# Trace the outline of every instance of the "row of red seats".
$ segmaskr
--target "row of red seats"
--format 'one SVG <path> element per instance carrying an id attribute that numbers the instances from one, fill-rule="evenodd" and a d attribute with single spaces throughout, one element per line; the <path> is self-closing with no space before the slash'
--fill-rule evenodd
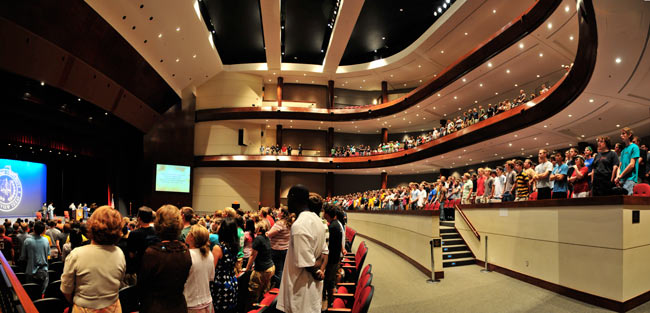
<path id="1" fill-rule="evenodd" d="M 456 206 L 461 204 L 461 199 L 456 199 L 454 200 L 445 200 L 444 205 L 445 208 Z M 426 205 L 423 209 L 426 210 L 438 210 L 440 209 L 440 205 L 439 201 L 434 203 L 430 203 Z"/>

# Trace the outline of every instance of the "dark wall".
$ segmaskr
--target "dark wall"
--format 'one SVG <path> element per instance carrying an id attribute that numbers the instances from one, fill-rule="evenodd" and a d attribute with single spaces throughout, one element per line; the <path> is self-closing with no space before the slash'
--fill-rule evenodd
<path id="1" fill-rule="evenodd" d="M 416 137 L 429 132 L 433 130 L 429 125 L 428 128 L 424 128 L 425 131 L 410 132 L 404 133 L 403 132 L 399 133 L 394 133 L 388 132 L 388 140 L 391 141 L 399 141 L 401 142 L 404 138 L 406 136 Z"/>
<path id="2" fill-rule="evenodd" d="M 356 175 L 338 174 L 334 174 L 334 186 L 333 195 L 343 195 L 352 193 L 378 189 L 381 187 L 381 179 L 380 175 Z"/>
<path id="3" fill-rule="evenodd" d="M 318 150 L 325 154 L 326 146 L 326 140 L 327 132 L 318 130 L 299 130 L 289 129 L 283 128 L 282 133 L 282 141 L 284 145 L 291 145 L 293 149 L 297 149 L 298 145 L 302 144 L 304 150 Z"/>
<path id="4" fill-rule="evenodd" d="M 334 132 L 334 147 L 342 147 L 348 145 L 369 145 L 373 148 L 376 148 L 381 142 L 381 133 L 373 134 L 362 134 L 344 133 L 340 133 Z"/>
<path id="5" fill-rule="evenodd" d="M 394 188 L 399 186 L 408 185 L 408 183 L 413 182 L 419 183 L 423 181 L 431 182 L 435 182 L 439 178 L 440 174 L 431 172 L 433 173 L 427 174 L 400 175 L 388 175 L 387 187 Z"/>
<path id="6" fill-rule="evenodd" d="M 162 115 L 162 119 L 156 124 L 152 128 L 148 133 L 144 135 L 143 144 L 144 155 L 141 170 L 143 177 L 144 202 L 137 205 L 134 209 L 142 205 L 150 206 L 154 210 L 164 204 L 173 204 L 177 206 L 190 206 L 192 202 L 192 181 L 190 187 L 190 193 L 160 192 L 155 192 L 155 176 L 156 164 L 166 164 L 192 166 L 194 157 L 194 130 L 195 100 L 194 96 L 188 96 L 187 100 L 172 107 Z"/>
<path id="7" fill-rule="evenodd" d="M 283 95 L 282 93 L 283 100 L 303 102 L 312 102 L 316 104 L 315 106 L 319 108 L 323 108 L 327 107 L 327 86 L 315 85 L 290 84 L 285 83 L 283 89 Z"/>

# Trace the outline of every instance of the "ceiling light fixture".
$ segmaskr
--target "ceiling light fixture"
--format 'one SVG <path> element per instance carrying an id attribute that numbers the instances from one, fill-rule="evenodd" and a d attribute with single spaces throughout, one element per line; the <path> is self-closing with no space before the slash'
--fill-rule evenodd
<path id="1" fill-rule="evenodd" d="M 552 29 L 553 26 L 552 23 L 549 22 L 547 25 L 547 27 L 549 30 Z"/>
<path id="2" fill-rule="evenodd" d="M 163 34 L 161 32 L 158 36 L 158 38 L 162 38 Z"/>
<path id="3" fill-rule="evenodd" d="M 177 32 L 181 30 L 180 26 L 179 28 L 178 26 L 176 29 Z"/>
<path id="4" fill-rule="evenodd" d="M 618 64 L 622 62 L 621 58 L 619 57 L 618 56 L 615 60 L 616 63 Z"/>
<path id="5" fill-rule="evenodd" d="M 539 57 L 543 57 L 543 53 L 540 52 L 539 55 Z"/>
<path id="6" fill-rule="evenodd" d="M 509 74 L 510 72 L 509 68 L 508 70 L 507 68 L 506 73 Z"/>
<path id="7" fill-rule="evenodd" d="M 592 103 L 594 102 L 594 99 L 589 99 L 589 102 Z"/>
<path id="8" fill-rule="evenodd" d="M 492 63 L 490 62 L 488 62 L 487 66 L 491 68 L 492 67 Z"/>
<path id="9" fill-rule="evenodd" d="M 523 49 L 524 48 L 524 44 L 522 43 L 520 43 L 519 46 L 520 49 Z"/>
<path id="10" fill-rule="evenodd" d="M 494 8 L 492 11 L 493 14 L 496 14 L 496 10 Z"/>
<path id="11" fill-rule="evenodd" d="M 574 40 L 574 36 L 572 35 L 568 38 L 572 41 Z"/>

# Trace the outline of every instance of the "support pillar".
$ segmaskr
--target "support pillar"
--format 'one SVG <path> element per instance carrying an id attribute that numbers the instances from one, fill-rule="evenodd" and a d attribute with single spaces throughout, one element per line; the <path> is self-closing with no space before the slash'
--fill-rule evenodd
<path id="1" fill-rule="evenodd" d="M 381 91 L 382 103 L 384 103 L 388 102 L 388 88 L 387 83 L 386 81 L 382 81 L 381 84 Z"/>
<path id="2" fill-rule="evenodd" d="M 282 105 L 283 84 L 283 77 L 278 77 L 277 82 L 277 95 L 278 107 L 281 107 Z"/>
<path id="3" fill-rule="evenodd" d="M 326 189 L 326 194 L 328 198 L 331 198 L 333 196 L 334 182 L 334 173 L 332 172 L 327 172 L 326 177 L 326 185 L 325 183 Z"/>
<path id="4" fill-rule="evenodd" d="M 330 156 L 331 154 L 331 149 L 333 148 L 334 140 L 334 129 L 333 127 L 329 127 L 328 130 L 326 144 L 326 156 Z"/>
<path id="5" fill-rule="evenodd" d="M 277 124 L 279 125 L 276 125 L 276 144 L 279 144 L 277 145 L 282 146 L 282 130 L 283 128 L 281 124 Z"/>
<path id="6" fill-rule="evenodd" d="M 387 143 L 388 141 L 388 130 L 387 128 L 383 128 L 381 129 L 382 143 Z"/>
<path id="7" fill-rule="evenodd" d="M 333 109 L 334 107 L 334 82 L 333 80 L 329 80 L 328 83 L 328 104 L 327 108 L 329 109 Z"/>
<path id="8" fill-rule="evenodd" d="M 275 180 L 274 199 L 274 204 L 275 208 L 279 208 L 280 206 L 280 202 L 281 182 L 281 171 L 276 169 L 275 174 Z"/>
<path id="9" fill-rule="evenodd" d="M 381 189 L 386 189 L 387 187 L 387 181 L 388 177 L 387 176 L 387 172 L 382 172 L 381 175 Z"/>

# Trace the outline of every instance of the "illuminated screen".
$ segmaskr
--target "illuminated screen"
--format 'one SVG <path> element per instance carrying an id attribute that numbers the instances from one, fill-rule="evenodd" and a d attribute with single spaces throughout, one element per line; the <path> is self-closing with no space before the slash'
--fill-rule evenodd
<path id="1" fill-rule="evenodd" d="M 46 201 L 47 168 L 45 164 L 7 159 L 0 159 L 0 216 L 7 217 L 31 217 L 35 216 L 35 212 L 39 211 L 42 205 Z"/>
<path id="2" fill-rule="evenodd" d="M 188 166 L 181 166 L 161 164 L 157 164 L 156 173 L 156 183 L 155 190 L 157 191 L 190 193 L 190 176 L 191 168 Z"/>

